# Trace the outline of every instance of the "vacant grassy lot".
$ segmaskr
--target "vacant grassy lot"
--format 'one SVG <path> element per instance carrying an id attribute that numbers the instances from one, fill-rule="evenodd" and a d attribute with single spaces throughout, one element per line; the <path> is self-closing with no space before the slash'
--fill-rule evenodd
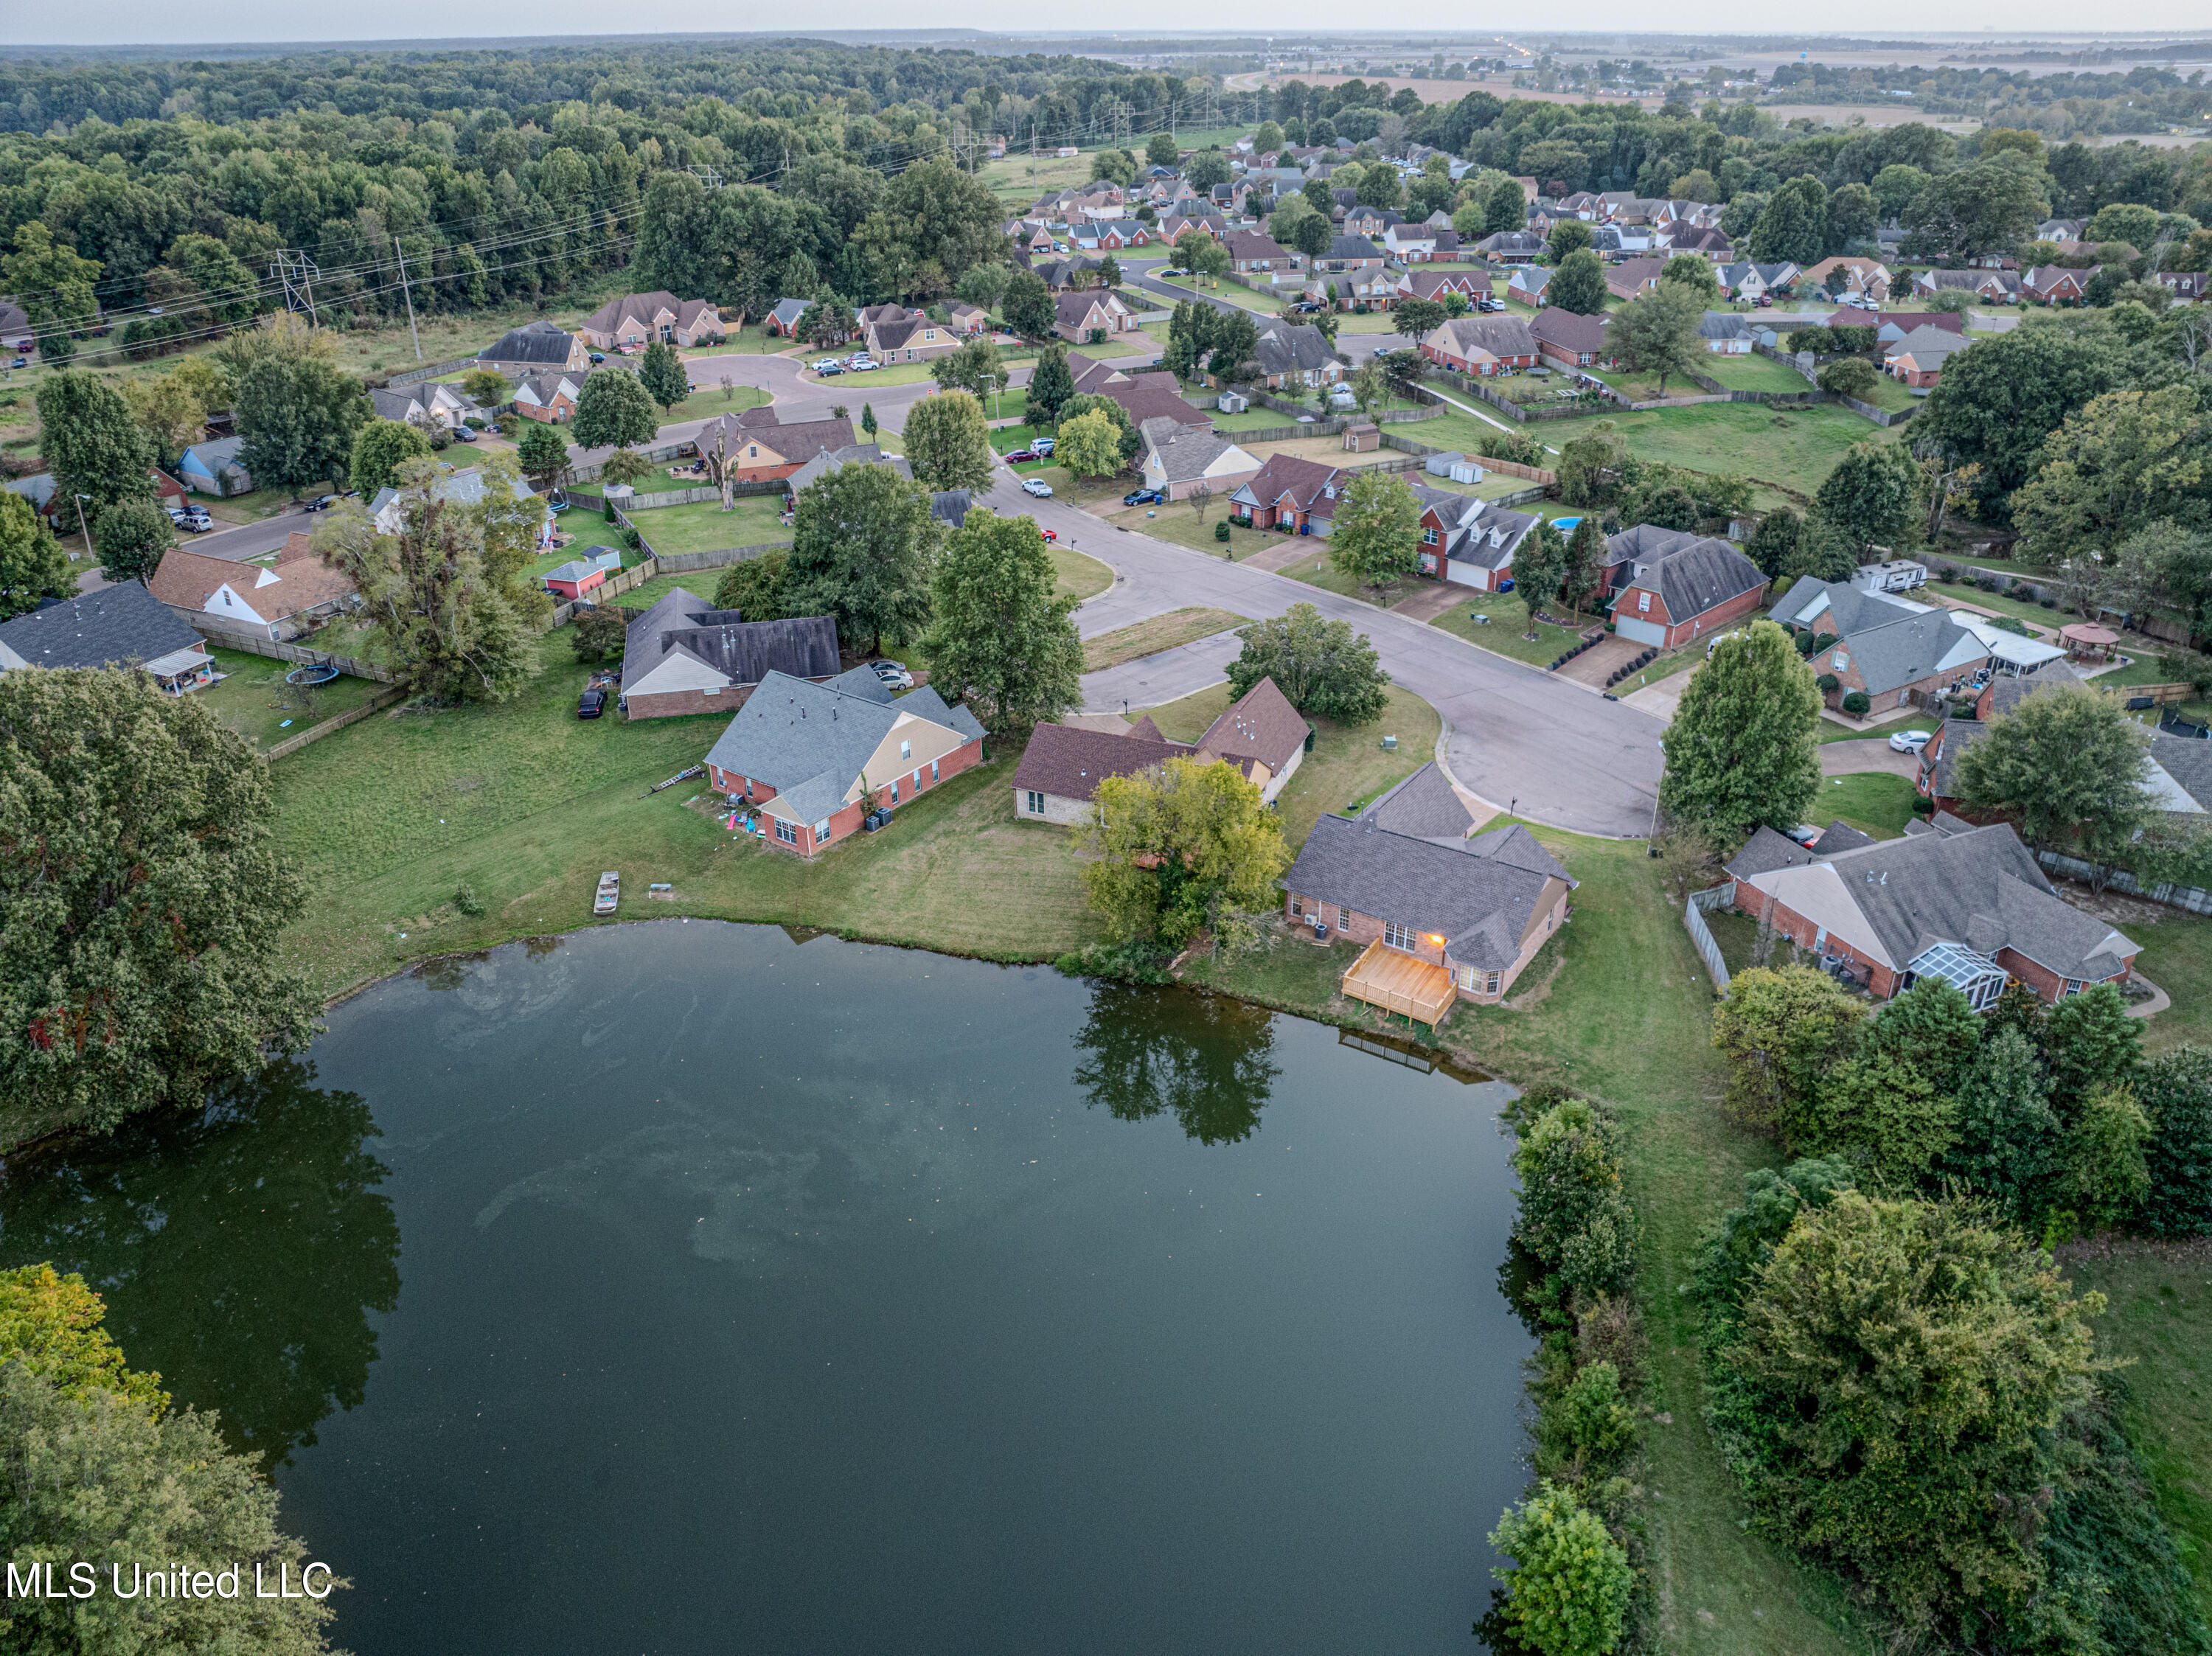
<path id="1" fill-rule="evenodd" d="M 1866 440 L 1894 440 L 1899 432 L 1885 432 L 1832 404 L 1779 409 L 1750 403 L 1706 403 L 1613 416 L 1632 453 L 1698 471 L 1743 475 L 1779 494 L 1808 500 L 1851 446 Z M 1546 434 L 1545 440 L 1563 440 L 1571 434 Z"/>
<path id="2" fill-rule="evenodd" d="M 1990 593 L 1970 584 L 1931 579 L 1917 597 L 1924 600 L 1940 597 L 1998 615 L 2014 616 L 2028 623 L 2039 636 L 2047 636 L 2055 643 L 2057 630 L 2078 618 L 2055 607 L 2047 610 L 2034 603 L 2004 593 Z"/>
<path id="3" fill-rule="evenodd" d="M 313 725 L 357 707 L 385 687 L 374 681 L 343 676 L 313 690 L 283 682 L 295 664 L 211 646 L 207 652 L 227 677 L 215 685 L 193 693 L 195 701 L 214 711 L 222 724 L 262 748 L 302 733 Z"/>
<path id="4" fill-rule="evenodd" d="M 691 364 L 690 380 L 699 389 L 658 416 L 662 425 L 705 419 L 724 413 L 738 412 L 766 403 L 769 399 L 769 392 L 760 387 L 737 383 L 733 379 L 726 387 L 709 361 Z"/>
<path id="5" fill-rule="evenodd" d="M 1540 622 L 1532 623 L 1526 604 L 1518 592 L 1492 593 L 1462 588 L 1464 599 L 1430 623 L 1492 652 L 1543 668 L 1572 647 L 1588 626 L 1598 624 L 1597 616 L 1588 617 L 1580 627 L 1559 627 Z M 1473 620 L 1476 613 L 1489 616 L 1487 625 Z M 1533 640 L 1523 635 L 1532 631 L 1536 634 Z"/>
<path id="6" fill-rule="evenodd" d="M 1247 624 L 1249 618 L 1215 608 L 1190 607 L 1176 610 L 1095 637 L 1086 641 L 1085 672 L 1096 672 Z"/>
<path id="7" fill-rule="evenodd" d="M 791 531 L 779 521 L 783 494 L 754 494 L 736 496 L 733 510 L 725 513 L 714 500 L 639 512 L 632 519 L 644 540 L 657 552 L 678 553 L 713 550 L 789 542 Z"/>
<path id="8" fill-rule="evenodd" d="M 1309 720 L 1315 731 L 1314 746 L 1276 799 L 1287 840 L 1294 849 L 1302 846 L 1320 814 L 1343 810 L 1352 800 L 1365 802 L 1431 759 L 1442 723 L 1432 707 L 1406 691 L 1393 688 L 1386 713 L 1369 725 L 1350 726 L 1314 715 Z M 1232 702 L 1227 684 L 1222 683 L 1171 703 L 1146 710 L 1164 735 L 1177 741 L 1195 741 Z M 1381 740 L 1387 735 L 1397 737 L 1395 750 L 1384 750 Z"/>

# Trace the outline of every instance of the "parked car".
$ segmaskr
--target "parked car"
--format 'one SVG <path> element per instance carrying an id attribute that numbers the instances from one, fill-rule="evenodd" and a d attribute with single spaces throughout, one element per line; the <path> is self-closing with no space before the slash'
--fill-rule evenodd
<path id="1" fill-rule="evenodd" d="M 1036 498 L 1051 498 L 1054 494 L 1054 489 L 1040 478 L 1032 476 L 1024 481 L 1021 487 L 1024 492 Z"/>
<path id="2" fill-rule="evenodd" d="M 1048 543 L 1055 543 L 1057 539 L 1056 531 L 1049 528 L 1042 528 L 1039 531 L 1043 541 Z"/>
<path id="3" fill-rule="evenodd" d="M 848 361 L 847 365 L 851 371 L 857 372 L 872 371 L 878 366 L 872 358 L 864 352 L 854 355 Z"/>
<path id="4" fill-rule="evenodd" d="M 9 366 L 11 369 L 27 368 L 28 365 L 27 359 L 21 356 L 16 356 L 10 361 Z"/>
<path id="5" fill-rule="evenodd" d="M 580 719 L 597 719 L 603 716 L 607 695 L 603 689 L 593 688 L 584 691 L 578 701 L 577 717 Z"/>
<path id="6" fill-rule="evenodd" d="M 1141 487 L 1130 492 L 1122 498 L 1122 504 L 1131 507 L 1164 503 L 1165 499 L 1161 491 L 1147 487 Z"/>
<path id="7" fill-rule="evenodd" d="M 1033 463 L 1041 458 L 1032 448 L 1023 448 L 1009 452 L 1003 457 L 1009 464 L 1015 464 Z"/>
<path id="8" fill-rule="evenodd" d="M 1038 438 L 1032 442 L 1031 447 L 1040 458 L 1051 456 L 1056 451 L 1056 438 Z"/>
<path id="9" fill-rule="evenodd" d="M 473 443 L 478 440 L 477 433 L 465 425 L 459 425 L 450 428 L 448 434 L 453 440 L 465 443 Z"/>
<path id="10" fill-rule="evenodd" d="M 588 354 L 590 362 L 595 366 L 604 364 L 605 360 L 605 354 L 600 352 L 592 352 Z"/>
<path id="11" fill-rule="evenodd" d="M 870 667 L 881 682 L 894 688 L 910 688 L 914 682 L 912 674 L 905 664 L 894 660 L 885 659 L 870 663 Z"/>
<path id="12" fill-rule="evenodd" d="M 1896 732 L 1889 738 L 1888 746 L 1894 752 L 1916 754 L 1923 751 L 1933 738 L 1932 731 L 1915 729 Z"/>
<path id="13" fill-rule="evenodd" d="M 843 373 L 842 364 L 836 359 L 830 358 L 817 361 L 812 366 L 812 370 L 819 375 Z"/>
<path id="14" fill-rule="evenodd" d="M 346 497 L 338 494 L 325 494 L 306 503 L 303 509 L 310 513 L 328 510 Z"/>

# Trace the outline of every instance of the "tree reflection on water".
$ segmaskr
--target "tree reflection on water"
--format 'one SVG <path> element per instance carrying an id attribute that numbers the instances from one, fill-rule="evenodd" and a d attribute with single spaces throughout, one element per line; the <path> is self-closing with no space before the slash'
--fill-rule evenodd
<path id="1" fill-rule="evenodd" d="M 177 1404 L 219 1411 L 226 1439 L 270 1465 L 289 1460 L 331 1409 L 361 1404 L 378 1343 L 368 1313 L 392 1312 L 398 1303 L 399 1232 L 390 1200 L 375 1190 L 388 1171 L 363 1145 L 375 1129 L 368 1106 L 356 1094 L 316 1089 L 310 1064 L 279 1062 L 203 1111 L 135 1117 L 108 1137 L 79 1137 L 9 1160 L 0 1175 L 0 1265 L 50 1261 L 58 1272 L 80 1272 L 107 1303 L 106 1325 L 132 1368 L 157 1370 Z"/>
<path id="2" fill-rule="evenodd" d="M 1281 1069 L 1274 1061 L 1273 1015 L 1226 997 L 1102 982 L 1095 986 L 1087 1021 L 1076 1040 L 1085 1056 L 1073 1073 L 1090 1105 L 1103 1105 L 1117 1119 L 1136 1121 L 1171 1112 L 1188 1136 L 1207 1144 L 1238 1143 L 1253 1133 Z"/>

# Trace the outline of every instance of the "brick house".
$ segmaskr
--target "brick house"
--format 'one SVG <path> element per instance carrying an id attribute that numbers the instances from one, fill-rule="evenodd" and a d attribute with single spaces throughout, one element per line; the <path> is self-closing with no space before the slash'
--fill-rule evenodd
<path id="1" fill-rule="evenodd" d="M 1334 507 L 1352 476 L 1344 469 L 1279 452 L 1270 457 L 1256 475 L 1231 494 L 1231 503 L 1240 513 L 1249 516 L 1256 528 L 1283 528 L 1298 535 L 1328 535 L 1333 526 Z"/>
<path id="2" fill-rule="evenodd" d="M 1939 326 L 1924 326 L 1917 328 L 1895 343 L 1884 347 L 1883 369 L 1909 386 L 1918 388 L 1932 387 L 1938 380 L 1949 358 L 1970 348 L 1972 343 L 1965 334 Z"/>
<path id="3" fill-rule="evenodd" d="M 733 415 L 720 415 L 702 427 L 695 440 L 700 454 L 713 456 L 720 445 L 733 463 L 733 476 L 743 482 L 765 481 L 786 478 L 821 453 L 833 453 L 855 446 L 853 425 L 848 418 L 817 420 L 783 424 L 772 406 L 763 406 Z"/>
<path id="4" fill-rule="evenodd" d="M 1587 316 L 1556 306 L 1546 306 L 1527 325 L 1543 356 L 1571 367 L 1589 368 L 1611 361 L 1605 317 Z"/>
<path id="5" fill-rule="evenodd" d="M 717 307 L 705 299 L 682 300 L 669 292 L 627 294 L 610 301 L 579 325 L 578 331 L 588 343 L 602 351 L 657 342 L 671 343 L 688 347 L 725 339 L 726 333 Z"/>
<path id="6" fill-rule="evenodd" d="M 1108 289 L 1060 294 L 1055 299 L 1056 312 L 1054 331 L 1061 339 L 1079 343 L 1139 328 L 1137 318 L 1116 294 Z"/>
<path id="7" fill-rule="evenodd" d="M 1913 279 L 1912 292 L 1917 295 L 1926 297 L 1946 292 L 1959 292 L 1994 303 L 2006 303 L 2018 296 L 2022 284 L 2015 273 L 2000 270 L 1933 270 L 1918 273 Z"/>
<path id="8" fill-rule="evenodd" d="M 1290 925 L 1322 937 L 1349 940 L 1368 947 L 1344 979 L 1344 992 L 1357 998 L 1378 998 L 1374 985 L 1386 979 L 1433 1024 L 1458 1000 L 1494 1004 L 1510 994 L 1517 978 L 1565 921 L 1576 881 L 1519 825 L 1469 838 L 1474 818 L 1432 761 L 1374 801 L 1352 819 L 1328 814 L 1316 822 L 1285 881 L 1285 915 Z"/>
<path id="9" fill-rule="evenodd" d="M 1547 249 L 1542 236 L 1526 231 L 1499 231 L 1485 237 L 1475 242 L 1475 251 L 1492 264 L 1524 265 L 1532 264 L 1544 257 Z"/>
<path id="10" fill-rule="evenodd" d="M 1371 241 L 1361 236 L 1339 234 L 1333 238 L 1329 251 L 1312 263 L 1315 274 L 1357 276 L 1366 271 L 1382 270 L 1385 263 L 1382 251 Z"/>
<path id="11" fill-rule="evenodd" d="M 313 551 L 307 533 L 294 531 L 277 551 L 272 565 L 221 559 L 174 547 L 164 555 L 146 587 L 184 618 L 283 641 L 299 637 L 332 616 L 360 607 L 361 598 L 354 580 L 342 571 L 325 564 Z"/>
<path id="12" fill-rule="evenodd" d="M 511 398 L 518 416 L 546 423 L 567 423 L 573 416 L 583 376 L 563 371 L 525 374 L 516 384 Z"/>
<path id="13" fill-rule="evenodd" d="M 1506 284 L 1506 298 L 1533 306 L 1542 307 L 1546 303 L 1545 295 L 1554 273 L 1552 268 L 1536 265 L 1527 265 L 1514 270 Z"/>
<path id="14" fill-rule="evenodd" d="M 1879 259 L 1861 256 L 1837 256 L 1824 259 L 1804 270 L 1801 280 L 1806 287 L 1820 293 L 1830 292 L 1830 278 L 1840 271 L 1844 280 L 1843 292 L 1863 296 L 1878 304 L 1886 304 L 1890 297 L 1893 277 L 1888 267 Z"/>
<path id="15" fill-rule="evenodd" d="M 1395 298 L 1410 298 L 1441 301 L 1446 293 L 1459 293 L 1471 300 L 1494 296 L 1491 276 L 1486 271 L 1422 270 L 1399 272 L 1395 286 Z"/>
<path id="16" fill-rule="evenodd" d="M 549 369 L 568 369 L 581 374 L 591 367 L 590 350 L 582 337 L 570 333 L 548 320 L 538 319 L 511 331 L 498 341 L 478 353 L 477 360 L 481 365 L 494 367 L 512 379 Z"/>
<path id="17" fill-rule="evenodd" d="M 1753 336 L 1750 320 L 1740 312 L 1708 311 L 1700 317 L 1698 331 L 1708 353 L 1722 355 L 1749 355 L 1752 348 Z"/>
<path id="18" fill-rule="evenodd" d="M 1227 234 L 1222 245 L 1231 258 L 1233 270 L 1241 274 L 1262 274 L 1297 270 L 1298 262 L 1297 257 L 1270 237 L 1255 232 L 1232 231 Z"/>
<path id="19" fill-rule="evenodd" d="M 1662 258 L 1644 258 L 1629 259 L 1605 270 L 1605 279 L 1608 292 L 1620 300 L 1629 300 L 1644 293 L 1656 290 L 1659 275 L 1667 262 Z"/>
<path id="20" fill-rule="evenodd" d="M 621 710 L 631 719 L 720 712 L 742 706 L 756 688 L 775 675 L 819 682 L 836 676 L 840 666 L 834 623 L 823 616 L 749 622 L 738 611 L 717 610 L 712 604 L 679 587 L 665 595 L 627 628 L 620 699 Z"/>
<path id="21" fill-rule="evenodd" d="M 2140 946 L 2106 924 L 2063 901 L 2009 823 L 1976 827 L 1947 816 L 1899 839 L 1857 844 L 1828 854 L 1807 849 L 1762 826 L 1727 867 L 1734 906 L 1819 955 L 1835 957 L 1876 999 L 1888 999 L 1924 977 L 1951 982 L 1977 1010 L 1989 1010 L 2010 980 L 2024 983 L 2050 1004 L 2096 983 L 2126 981 Z"/>
<path id="22" fill-rule="evenodd" d="M 2083 297 L 2087 280 L 2094 272 L 2057 266 L 2040 266 L 2031 268 L 2021 278 L 2022 298 L 2047 304 L 2079 303 Z"/>
<path id="23" fill-rule="evenodd" d="M 1723 540 L 1643 525 L 1608 538 L 1609 551 L 1621 573 L 1613 597 L 1614 630 L 1622 637 L 1669 649 L 1725 628 L 1731 622 L 1758 611 L 1765 596 L 1767 579 L 1749 559 Z"/>
<path id="24" fill-rule="evenodd" d="M 1485 376 L 1534 366 L 1541 352 L 1526 319 L 1509 315 L 1468 316 L 1449 321 L 1428 336 L 1419 346 L 1422 354 L 1442 366 L 1466 373 Z"/>
<path id="25" fill-rule="evenodd" d="M 1809 659 L 1816 674 L 1834 676 L 1838 687 L 1827 696 L 1832 707 L 1854 689 L 1868 695 L 1873 713 L 1929 701 L 1990 664 L 1990 647 L 1958 612 L 1882 593 L 1872 593 L 1806 576 L 1799 579 L 1770 610 L 1770 617 L 1793 633 L 1833 640 Z"/>
<path id="26" fill-rule="evenodd" d="M 1013 779 L 1015 815 L 1018 820 L 1070 825 L 1085 822 L 1099 783 L 1110 777 L 1131 775 L 1173 758 L 1227 763 L 1260 790 L 1263 799 L 1273 803 L 1303 761 L 1311 728 L 1269 678 L 1265 678 L 1223 713 L 1194 744 L 1166 739 L 1146 716 L 1121 731 L 1050 724 L 1037 725 Z"/>
<path id="27" fill-rule="evenodd" d="M 1255 355 L 1265 383 L 1271 388 L 1297 387 L 1314 388 L 1341 379 L 1346 369 L 1328 337 L 1313 324 L 1267 323 L 1258 331 Z"/>
<path id="28" fill-rule="evenodd" d="M 1517 549 L 1540 520 L 1536 516 L 1488 504 L 1478 498 L 1407 479 L 1421 507 L 1419 570 L 1425 576 L 1482 591 L 1497 592 L 1509 578 Z"/>
<path id="29" fill-rule="evenodd" d="M 933 688 L 923 687 L 896 697 L 866 665 L 819 682 L 771 670 L 754 689 L 706 755 L 710 785 L 730 799 L 748 802 L 770 824 L 766 843 L 809 858 L 861 829 L 864 816 L 878 808 L 895 810 L 982 761 L 984 731 L 968 708 L 949 708 Z"/>
<path id="30" fill-rule="evenodd" d="M 957 351 L 966 338 L 966 330 L 953 325 L 936 323 L 920 312 L 890 303 L 861 312 L 862 332 L 868 355 L 879 364 L 929 360 Z"/>

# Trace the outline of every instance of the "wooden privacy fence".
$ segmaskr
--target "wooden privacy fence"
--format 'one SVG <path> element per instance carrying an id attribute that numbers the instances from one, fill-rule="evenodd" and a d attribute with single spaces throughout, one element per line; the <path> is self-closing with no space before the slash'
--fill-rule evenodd
<path id="1" fill-rule="evenodd" d="M 316 725 L 306 731 L 263 749 L 264 759 L 274 761 L 370 716 L 402 699 L 407 694 L 404 687 L 393 685 L 378 691 L 364 704 Z"/>
<path id="2" fill-rule="evenodd" d="M 1720 949 L 1705 919 L 1705 911 L 1727 907 L 1733 897 L 1733 883 L 1691 894 L 1684 910 L 1685 925 L 1713 979 L 1717 993 L 1727 995 L 1732 978 Z"/>
<path id="3" fill-rule="evenodd" d="M 398 682 L 397 674 L 374 663 L 226 629 L 216 624 L 212 617 L 191 616 L 192 625 L 210 641 L 221 646 L 301 664 L 321 664 L 333 665 L 342 674 L 386 683 Z"/>
<path id="4" fill-rule="evenodd" d="M 647 555 L 639 564 L 621 572 L 595 590 L 591 599 L 568 601 L 555 606 L 551 625 L 556 628 L 568 622 L 580 610 L 596 608 L 600 601 L 632 591 L 661 575 L 719 567 L 757 558 L 768 552 L 787 549 L 788 542 L 746 547 L 667 555 L 653 554 L 647 544 Z"/>
<path id="5" fill-rule="evenodd" d="M 2199 914 L 2212 914 L 2212 892 L 2198 888 L 2164 884 L 2144 886 L 2132 874 L 2122 870 L 2100 870 L 2097 864 L 2048 850 L 2038 854 L 2042 865 L 2054 872 L 2094 884 L 2101 873 L 2105 885 L 2130 895 Z"/>

